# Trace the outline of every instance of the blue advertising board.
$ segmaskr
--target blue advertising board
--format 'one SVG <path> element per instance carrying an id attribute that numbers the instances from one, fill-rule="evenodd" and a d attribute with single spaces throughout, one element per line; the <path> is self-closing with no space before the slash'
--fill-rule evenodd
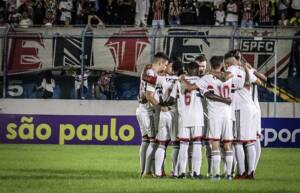
<path id="1" fill-rule="evenodd" d="M 262 118 L 262 128 L 261 143 L 263 147 L 283 147 L 296 148 L 300 148 L 300 118 Z"/>

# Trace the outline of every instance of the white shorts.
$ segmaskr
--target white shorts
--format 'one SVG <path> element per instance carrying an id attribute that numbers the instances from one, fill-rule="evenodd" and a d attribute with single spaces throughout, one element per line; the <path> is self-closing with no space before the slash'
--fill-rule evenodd
<path id="1" fill-rule="evenodd" d="M 151 122 L 151 117 L 153 117 L 153 113 L 152 109 L 149 108 L 148 104 L 139 104 L 139 106 L 136 110 L 136 116 L 139 124 L 142 137 L 149 137 L 151 134 L 151 128 L 153 124 Z"/>
<path id="2" fill-rule="evenodd" d="M 175 111 L 169 111 L 167 112 L 160 112 L 159 122 L 158 131 L 156 138 L 157 141 L 161 142 L 165 142 L 170 140 L 175 141 L 177 136 L 177 128 L 176 119 L 176 115 Z"/>
<path id="3" fill-rule="evenodd" d="M 156 136 L 158 132 L 159 122 L 160 111 L 157 109 L 153 109 L 152 107 L 152 112 L 153 112 L 151 116 L 150 117 L 150 123 L 151 131 L 149 135 L 148 135 L 150 139 L 155 139 Z"/>
<path id="4" fill-rule="evenodd" d="M 257 136 L 261 136 L 261 112 L 259 111 L 257 111 L 255 115 L 255 127 L 257 131 Z"/>
<path id="5" fill-rule="evenodd" d="M 208 135 L 209 127 L 209 120 L 207 116 L 208 116 L 208 112 L 206 111 L 204 106 L 203 105 L 205 115 L 204 116 L 204 120 L 203 135 L 203 139 L 206 139 L 207 133 Z"/>
<path id="6" fill-rule="evenodd" d="M 180 128 L 178 132 L 178 136 L 179 140 L 188 141 L 198 139 L 202 139 L 203 135 L 203 131 L 202 126 L 198 126 L 194 127 L 184 127 Z"/>
<path id="7" fill-rule="evenodd" d="M 229 117 L 221 117 L 219 118 L 210 118 L 209 121 L 209 128 L 206 135 L 206 139 L 210 140 L 214 140 L 227 141 L 233 141 L 233 126 L 232 119 Z"/>
<path id="8" fill-rule="evenodd" d="M 256 112 L 254 108 L 250 107 L 249 108 L 245 108 L 237 110 L 236 110 L 235 114 L 236 119 L 235 123 L 235 127 L 234 136 L 236 141 L 239 142 L 252 142 L 256 141 L 257 137 L 257 126 L 256 121 L 257 123 L 255 116 Z"/>

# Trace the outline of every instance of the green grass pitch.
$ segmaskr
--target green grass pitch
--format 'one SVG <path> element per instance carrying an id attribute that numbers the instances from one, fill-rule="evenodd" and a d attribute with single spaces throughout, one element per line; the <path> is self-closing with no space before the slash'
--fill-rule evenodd
<path id="1" fill-rule="evenodd" d="M 257 173 L 257 178 L 254 180 L 212 181 L 208 179 L 200 180 L 195 180 L 189 179 L 179 180 L 167 178 L 165 179 L 141 179 L 139 175 L 138 146 L 101 146 L 67 145 L 63 146 L 55 145 L 2 145 L 0 147 L 0 193 L 68 193 L 123 192 L 127 192 L 131 193 L 136 192 L 140 193 L 145 192 L 160 192 L 165 193 L 178 192 L 182 193 L 195 192 L 213 193 L 220 192 L 242 193 L 249 192 L 257 192 L 261 193 L 272 192 L 278 192 L 282 193 L 291 192 L 300 192 L 300 149 L 263 149 L 261 160 Z M 170 150 L 168 150 L 167 161 L 167 171 L 170 171 Z M 206 174 L 207 164 L 203 159 L 202 174 Z"/>

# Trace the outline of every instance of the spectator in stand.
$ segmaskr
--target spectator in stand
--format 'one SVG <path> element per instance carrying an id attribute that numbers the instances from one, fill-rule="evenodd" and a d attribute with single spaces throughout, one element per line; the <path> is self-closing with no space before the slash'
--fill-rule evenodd
<path id="1" fill-rule="evenodd" d="M 84 70 L 83 75 L 83 77 L 81 73 L 81 69 L 79 67 L 74 74 L 71 75 L 75 78 L 75 96 L 76 99 L 85 99 L 87 97 L 88 91 L 88 79 L 89 75 L 90 75 L 88 70 Z M 83 95 L 81 95 L 82 93 L 82 89 L 83 91 Z"/>
<path id="2" fill-rule="evenodd" d="M 45 9 L 44 0 L 36 0 L 34 4 L 33 2 L 33 14 L 34 12 L 33 19 L 33 23 L 36 25 L 42 25 L 45 17 Z"/>
<path id="3" fill-rule="evenodd" d="M 197 5 L 197 24 L 202 25 L 213 25 L 215 24 L 214 9 L 213 4 L 209 2 L 198 2 Z"/>
<path id="4" fill-rule="evenodd" d="M 291 18 L 289 22 L 289 25 L 292 26 L 300 26 L 300 11 L 296 11 L 294 14 L 294 17 Z"/>
<path id="5" fill-rule="evenodd" d="M 288 10 L 290 1 L 288 0 L 277 0 L 277 16 L 278 24 L 281 26 L 287 26 L 288 22 Z"/>
<path id="6" fill-rule="evenodd" d="M 48 11 L 44 20 L 44 22 L 45 26 L 50 27 L 52 27 L 55 23 L 55 19 L 56 21 L 55 15 L 52 11 Z"/>
<path id="7" fill-rule="evenodd" d="M 213 3 L 214 7 L 219 8 L 219 7 L 222 3 L 223 6 L 225 4 L 225 0 L 214 0 Z M 224 6 L 223 7 L 224 9 Z"/>
<path id="8" fill-rule="evenodd" d="M 100 19 L 96 12 L 97 12 L 96 9 L 95 5 L 93 3 L 92 5 L 91 3 L 90 8 L 88 15 L 88 25 L 93 25 L 102 26 L 103 28 L 104 24 L 103 21 Z"/>
<path id="9" fill-rule="evenodd" d="M 55 0 L 45 0 L 45 5 L 46 13 L 50 13 L 49 12 L 55 15 L 56 17 L 57 9 L 57 5 Z"/>
<path id="10" fill-rule="evenodd" d="M 180 25 L 180 21 L 181 7 L 179 1 L 180 0 L 172 0 L 170 3 L 169 8 L 168 19 L 169 25 L 173 27 L 179 25 Z"/>
<path id="11" fill-rule="evenodd" d="M 242 18 L 241 23 L 241 27 L 247 27 L 252 28 L 253 26 L 253 20 L 254 12 L 253 5 L 251 0 L 245 0 L 243 1 Z"/>
<path id="12" fill-rule="evenodd" d="M 19 13 L 22 15 L 24 11 L 25 13 L 25 11 L 29 13 L 29 9 L 27 5 L 28 4 L 27 1 L 25 1 L 17 8 Z"/>
<path id="13" fill-rule="evenodd" d="M 143 27 L 147 27 L 146 20 L 148 16 L 150 4 L 149 0 L 136 0 L 136 9 L 135 22 L 135 26 L 140 27 L 142 25 Z"/>
<path id="14" fill-rule="evenodd" d="M 97 99 L 106 100 L 110 100 L 114 98 L 115 94 L 114 78 L 113 74 L 106 72 L 101 72 L 100 76 L 98 80 L 95 85 L 95 98 Z"/>
<path id="15" fill-rule="evenodd" d="M 72 0 L 61 0 L 59 4 L 59 8 L 58 8 L 61 13 L 60 20 L 59 18 L 60 24 L 64 24 L 65 26 L 69 26 L 70 23 L 72 19 L 71 12 L 73 8 L 73 4 Z"/>
<path id="16" fill-rule="evenodd" d="M 194 4 L 193 0 L 187 0 L 183 5 L 181 17 L 180 21 L 181 20 L 182 25 L 192 25 L 196 24 L 196 20 L 197 16 L 196 6 Z"/>
<path id="17" fill-rule="evenodd" d="M 229 0 L 229 1 L 226 6 L 226 17 L 225 22 L 226 20 L 226 26 L 232 26 L 236 27 L 238 24 L 238 18 L 239 14 L 238 5 L 235 0 Z"/>
<path id="18" fill-rule="evenodd" d="M 294 15 L 296 14 L 294 13 L 300 11 L 300 0 L 291 0 L 291 8 L 293 13 L 291 14 Z"/>
<path id="19" fill-rule="evenodd" d="M 272 9 L 272 5 L 270 1 L 271 0 L 259 0 L 258 4 L 259 6 L 259 25 L 265 26 L 272 25 L 271 15 Z"/>
<path id="20" fill-rule="evenodd" d="M 11 9 L 9 12 L 8 18 L 8 22 L 12 27 L 16 27 L 19 23 L 21 19 L 21 15 L 22 16 L 17 10 L 15 7 L 15 5 L 13 5 L 12 4 Z"/>
<path id="21" fill-rule="evenodd" d="M 223 9 L 223 4 L 219 4 L 218 8 L 216 9 L 214 14 L 215 16 L 215 26 L 224 26 L 225 14 L 225 13 Z"/>
<path id="22" fill-rule="evenodd" d="M 108 0 L 106 6 L 105 5 L 104 16 L 104 20 L 106 24 L 113 25 L 117 23 L 117 18 L 118 16 L 117 11 L 117 7 L 118 5 L 115 0 Z"/>
<path id="23" fill-rule="evenodd" d="M 19 27 L 24 28 L 28 28 L 32 26 L 33 24 L 32 20 L 31 20 L 27 11 L 24 11 L 22 15 L 21 19 L 19 23 Z"/>
<path id="24" fill-rule="evenodd" d="M 140 24 L 141 26 L 141 19 L 140 22 L 139 22 L 135 23 L 136 12 L 137 6 L 134 2 L 133 0 L 118 0 L 118 5 L 117 10 L 118 16 L 118 24 L 125 25 L 129 25 Z M 147 2 L 145 11 L 145 15 L 148 15 L 148 13 L 150 6 L 149 0 L 143 0 Z M 139 18 L 142 19 L 146 19 L 148 18 L 144 16 L 143 18 Z M 146 23 L 146 22 L 147 21 L 143 22 Z M 140 1 L 142 0 L 138 0 Z M 142 11 L 144 11 L 143 9 Z M 144 4 L 143 5 L 144 7 Z"/>
<path id="25" fill-rule="evenodd" d="M 164 15 L 165 5 L 163 0 L 154 0 L 152 7 L 153 13 L 154 13 L 152 23 L 152 27 L 156 29 L 159 29 L 164 27 L 165 26 Z"/>
<path id="26" fill-rule="evenodd" d="M 28 17 L 33 21 L 34 10 L 33 9 L 33 1 L 29 0 L 25 1 L 24 5 L 25 3 L 27 7 Z M 21 13 L 22 15 L 22 12 Z"/>
<path id="27" fill-rule="evenodd" d="M 6 24 L 5 19 L 3 14 L 1 14 L 0 17 L 0 26 L 6 26 Z"/>
<path id="28" fill-rule="evenodd" d="M 88 22 L 88 17 L 90 8 L 90 4 L 88 0 L 82 0 L 81 7 L 82 5 L 82 11 L 81 11 L 83 14 L 83 24 L 87 24 Z"/>
<path id="29" fill-rule="evenodd" d="M 84 15 L 82 7 L 82 2 L 81 0 L 77 0 L 74 2 L 73 0 L 73 8 L 75 13 L 74 13 L 72 17 L 74 17 L 73 19 L 75 23 L 76 26 L 81 26 L 84 22 Z"/>
<path id="30" fill-rule="evenodd" d="M 42 91 L 42 98 L 47 99 L 52 98 L 53 96 L 55 85 L 55 81 L 54 79 L 51 71 L 47 71 L 43 73 L 44 75 L 43 79 L 42 80 L 41 85 L 37 87 L 34 87 L 34 91 Z"/>

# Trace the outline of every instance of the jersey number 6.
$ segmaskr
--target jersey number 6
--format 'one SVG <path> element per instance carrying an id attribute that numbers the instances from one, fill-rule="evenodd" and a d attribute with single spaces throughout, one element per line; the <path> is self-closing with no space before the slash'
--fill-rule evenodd
<path id="1" fill-rule="evenodd" d="M 189 91 L 185 90 L 184 95 L 184 100 L 186 105 L 189 105 L 191 101 L 191 96 Z"/>

